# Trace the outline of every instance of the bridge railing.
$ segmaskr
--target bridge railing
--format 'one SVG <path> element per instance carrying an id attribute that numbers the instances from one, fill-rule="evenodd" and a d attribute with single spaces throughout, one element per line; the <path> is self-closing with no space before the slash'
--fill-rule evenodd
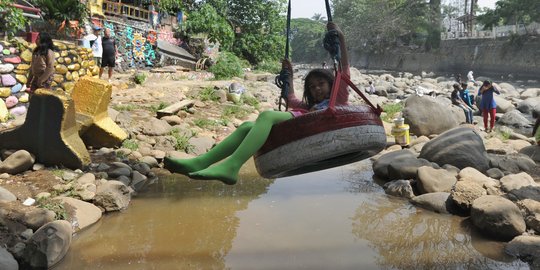
<path id="1" fill-rule="evenodd" d="M 130 19 L 144 21 L 148 22 L 150 19 L 150 11 L 146 9 L 126 4 L 104 0 L 103 3 L 103 10 L 106 15 L 110 15 L 120 17 L 126 17 Z"/>

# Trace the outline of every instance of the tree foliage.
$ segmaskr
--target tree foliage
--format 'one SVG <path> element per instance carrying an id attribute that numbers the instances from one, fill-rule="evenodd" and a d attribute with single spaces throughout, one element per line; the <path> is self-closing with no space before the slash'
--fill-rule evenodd
<path id="1" fill-rule="evenodd" d="M 160 0 L 158 3 L 158 8 L 161 12 L 171 14 L 175 14 L 180 11 L 184 11 L 193 10 L 195 4 L 195 0 Z"/>
<path id="2" fill-rule="evenodd" d="M 323 45 L 323 40 L 326 29 L 325 22 L 302 18 L 297 19 L 292 19 L 291 22 L 292 34 L 290 44 L 291 54 L 293 62 L 303 62 L 307 63 L 316 62 L 320 62 L 327 58 L 328 54 Z"/>
<path id="3" fill-rule="evenodd" d="M 498 0 L 495 9 L 489 9 L 483 14 L 478 17 L 478 21 L 488 28 L 495 26 L 507 24 L 528 24 L 534 21 L 540 22 L 540 1 L 536 0 Z"/>
<path id="4" fill-rule="evenodd" d="M 87 18 L 89 13 L 87 7 L 78 0 L 64 0 L 60 1 L 56 0 L 35 0 L 35 3 L 40 7 L 43 12 L 44 19 L 58 25 L 66 21 L 70 21 L 75 20 L 84 21 L 84 18 Z"/>
<path id="5" fill-rule="evenodd" d="M 186 22 L 186 29 L 188 34 L 192 35 L 200 33 L 204 33 L 208 35 L 208 39 L 212 42 L 219 42 L 222 49 L 226 50 L 230 50 L 234 40 L 234 33 L 232 27 L 227 20 L 223 16 L 219 15 L 215 8 L 206 2 L 193 12 L 189 14 L 188 20 Z"/>
<path id="6" fill-rule="evenodd" d="M 431 0 L 429 1 L 421 0 L 333 0 L 334 16 L 335 20 L 340 24 L 347 37 L 349 42 L 364 51 L 375 51 L 382 52 L 388 48 L 400 45 L 408 45 L 415 44 L 424 46 L 427 49 L 436 48 L 440 40 L 440 33 L 441 29 L 440 24 L 441 19 L 440 10 L 440 0 Z"/>
<path id="7" fill-rule="evenodd" d="M 14 2 L 11 0 L 2 0 L 0 3 L 0 22 L 2 22 L 0 25 L 0 31 L 6 32 L 9 37 L 11 37 L 18 31 L 24 29 L 27 23 L 27 19 L 23 15 L 23 11 L 10 5 Z"/>

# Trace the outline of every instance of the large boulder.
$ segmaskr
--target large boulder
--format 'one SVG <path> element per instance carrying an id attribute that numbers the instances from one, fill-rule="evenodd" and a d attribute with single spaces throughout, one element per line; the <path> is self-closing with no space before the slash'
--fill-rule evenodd
<path id="1" fill-rule="evenodd" d="M 511 201 L 502 197 L 493 195 L 485 195 L 473 201 L 471 208 L 471 220 L 474 225 L 482 231 L 492 236 L 505 240 L 509 240 L 525 232 L 526 226 L 524 219 L 520 212 L 519 208 Z"/>
<path id="2" fill-rule="evenodd" d="M 494 99 L 497 105 L 497 112 L 504 113 L 508 112 L 515 109 L 514 105 L 508 100 L 503 97 L 495 95 L 494 94 Z"/>
<path id="3" fill-rule="evenodd" d="M 532 113 L 533 109 L 538 106 L 540 106 L 540 96 L 538 97 L 531 97 L 526 99 L 522 101 L 517 104 L 517 109 L 521 112 L 525 114 L 529 114 Z"/>
<path id="4" fill-rule="evenodd" d="M 538 145 L 533 145 L 522 148 L 519 152 L 519 153 L 530 157 L 533 161 L 537 162 L 540 162 L 540 146 Z"/>
<path id="5" fill-rule="evenodd" d="M 520 127 L 525 127 L 530 126 L 530 121 L 518 110 L 514 109 L 505 113 L 504 114 L 498 121 L 500 123 L 507 126 Z"/>
<path id="6" fill-rule="evenodd" d="M 418 180 L 417 185 L 419 190 L 421 194 L 427 193 L 440 192 L 451 192 L 452 188 L 457 181 L 457 172 L 453 171 L 449 171 L 445 169 L 437 169 L 427 166 L 422 167 L 418 168 Z"/>
<path id="7" fill-rule="evenodd" d="M 473 129 L 465 127 L 460 127 L 445 132 L 425 144 L 420 153 L 419 158 L 423 158 L 429 161 L 442 165 L 449 164 L 461 169 L 468 167 L 474 168 L 481 172 L 485 172 L 489 167 L 489 161 L 483 141 L 479 134 Z"/>
<path id="8" fill-rule="evenodd" d="M 424 135 L 439 134 L 456 127 L 464 120 L 464 114 L 462 110 L 454 106 L 446 106 L 438 102 L 430 96 L 423 96 L 413 95 L 406 99 L 402 113 L 406 123 L 410 125 L 410 132 L 418 136 Z"/>
<path id="9" fill-rule="evenodd" d="M 30 269 L 49 269 L 61 260 L 66 254 L 71 244 L 73 231 L 70 223 L 64 220 L 56 220 L 45 225 L 36 231 L 29 240 L 24 251 L 24 258 Z"/>

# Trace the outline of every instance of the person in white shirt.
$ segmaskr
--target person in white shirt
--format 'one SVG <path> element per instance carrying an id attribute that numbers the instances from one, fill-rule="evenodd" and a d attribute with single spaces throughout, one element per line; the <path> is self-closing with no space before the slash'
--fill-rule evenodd
<path id="1" fill-rule="evenodd" d="M 468 80 L 471 82 L 475 83 L 475 80 L 473 76 L 473 71 L 469 71 L 467 75 Z"/>
<path id="2" fill-rule="evenodd" d="M 368 93 L 370 94 L 374 94 L 375 92 L 375 88 L 372 81 L 369 81 Z"/>
<path id="3" fill-rule="evenodd" d="M 88 35 L 86 38 L 90 40 L 90 45 L 93 52 L 94 57 L 94 61 L 95 61 L 97 66 L 101 66 L 101 62 L 103 51 L 102 42 L 100 33 L 102 29 L 102 28 L 98 26 L 93 26 L 94 34 Z"/>

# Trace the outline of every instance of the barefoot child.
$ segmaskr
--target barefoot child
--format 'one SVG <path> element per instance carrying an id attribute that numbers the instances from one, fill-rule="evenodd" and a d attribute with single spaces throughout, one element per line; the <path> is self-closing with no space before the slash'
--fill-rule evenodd
<path id="1" fill-rule="evenodd" d="M 289 81 L 288 106 L 290 110 L 285 112 L 277 111 L 263 111 L 254 122 L 246 122 L 241 125 L 230 135 L 208 152 L 192 159 L 174 159 L 166 157 L 164 161 L 164 167 L 172 172 L 185 174 L 195 179 L 212 179 L 219 180 L 226 184 L 232 185 L 236 183 L 241 166 L 265 144 L 273 125 L 293 118 L 313 110 L 319 110 L 327 108 L 334 79 L 333 73 L 326 69 L 315 69 L 309 72 L 305 79 L 303 101 L 299 100 L 294 93 L 292 78 L 293 71 L 291 63 L 285 59 L 281 65 L 290 72 Z M 344 74 L 349 75 L 349 63 L 343 34 L 337 25 L 329 21 L 327 25 L 328 30 L 337 30 L 340 42 L 341 62 Z M 339 90 L 336 101 L 336 105 L 346 105 L 348 98 L 347 84 L 343 83 Z M 214 164 L 222 160 L 219 164 Z"/>

